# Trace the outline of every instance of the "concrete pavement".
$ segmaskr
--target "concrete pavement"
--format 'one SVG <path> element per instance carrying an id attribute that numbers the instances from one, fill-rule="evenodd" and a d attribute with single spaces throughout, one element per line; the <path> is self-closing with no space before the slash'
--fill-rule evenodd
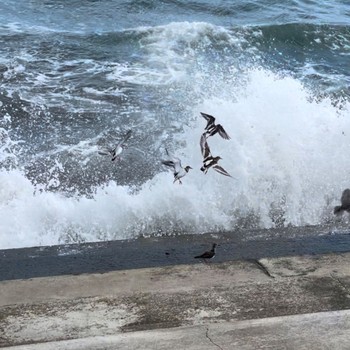
<path id="1" fill-rule="evenodd" d="M 18 346 L 10 349 L 167 349 L 175 347 L 182 349 L 350 349 L 349 319 L 350 299 L 350 253 L 307 256 L 295 256 L 191 265 L 183 265 L 116 271 L 100 274 L 85 274 L 77 276 L 58 276 L 0 282 L 0 347 Z"/>
<path id="2" fill-rule="evenodd" d="M 350 315 L 350 311 L 329 312 L 258 319 L 254 320 L 226 322 L 192 326 L 125 333 L 120 333 L 116 335 L 91 337 L 80 339 L 66 340 L 55 342 L 11 347 L 11 350 L 114 350 L 118 349 L 143 350 L 167 350 L 171 349 L 190 350 L 221 350 L 225 349 L 252 350 L 262 349 L 281 350 L 289 350 L 293 349 L 304 350 L 320 350 L 324 349 L 343 350 L 349 350 Z"/>

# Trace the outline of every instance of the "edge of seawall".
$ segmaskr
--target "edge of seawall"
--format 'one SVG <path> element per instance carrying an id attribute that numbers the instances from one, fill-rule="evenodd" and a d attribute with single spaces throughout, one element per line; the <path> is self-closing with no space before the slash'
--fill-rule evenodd
<path id="1" fill-rule="evenodd" d="M 185 234 L 173 236 L 143 237 L 132 239 L 101 242 L 91 242 L 76 244 L 69 244 L 0 250 L 0 281 L 64 275 L 78 275 L 84 273 L 103 273 L 111 271 L 189 264 L 195 264 L 199 263 L 195 256 L 210 248 L 213 242 L 218 244 L 217 252 L 214 261 L 218 263 L 239 260 L 255 260 L 263 258 L 297 255 L 307 255 L 345 252 L 350 251 L 350 229 L 321 226 L 303 227 L 248 230 L 240 230 L 229 232 L 206 233 L 200 234 Z"/>

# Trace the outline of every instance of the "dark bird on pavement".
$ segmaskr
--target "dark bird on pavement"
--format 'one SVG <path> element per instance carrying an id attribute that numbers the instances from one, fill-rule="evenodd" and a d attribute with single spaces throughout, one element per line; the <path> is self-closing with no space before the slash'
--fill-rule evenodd
<path id="1" fill-rule="evenodd" d="M 211 259 L 215 256 L 216 252 L 217 243 L 213 243 L 212 248 L 210 251 L 206 251 L 202 254 L 194 257 L 195 258 L 207 260 L 207 259 Z"/>
<path id="2" fill-rule="evenodd" d="M 341 199 L 341 205 L 339 206 L 335 206 L 334 209 L 334 214 L 340 214 L 344 212 L 345 211 L 350 212 L 350 189 L 345 189 L 342 194 Z"/>
<path id="3" fill-rule="evenodd" d="M 130 129 L 126 134 L 121 141 L 119 141 L 115 148 L 111 149 L 103 149 L 97 152 L 101 155 L 108 155 L 112 157 L 112 159 L 110 160 L 114 161 L 119 158 L 120 155 L 125 147 L 125 143 L 130 137 L 132 132 Z"/>
<path id="4" fill-rule="evenodd" d="M 223 138 L 228 140 L 230 138 L 226 131 L 224 129 L 221 124 L 215 124 L 215 117 L 212 116 L 208 114 L 200 112 L 201 115 L 207 120 L 207 124 L 205 128 L 205 130 L 206 130 L 204 134 L 207 137 L 215 135 L 217 132 Z"/>
<path id="5" fill-rule="evenodd" d="M 174 179 L 173 184 L 177 181 L 181 184 L 182 184 L 181 179 L 182 178 L 187 174 L 192 167 L 188 166 L 187 166 L 183 168 L 181 164 L 181 160 L 179 158 L 175 157 L 170 157 L 168 152 L 166 148 L 166 151 L 167 155 L 172 159 L 168 160 L 162 160 L 162 164 L 172 169 L 174 175 Z"/>
<path id="6" fill-rule="evenodd" d="M 225 169 L 218 165 L 219 160 L 222 159 L 220 156 L 214 157 L 212 155 L 209 148 L 205 135 L 203 134 L 201 137 L 200 141 L 200 145 L 203 158 L 203 165 L 200 170 L 206 174 L 210 167 L 211 168 L 212 168 L 219 173 L 226 176 L 232 177 Z"/>

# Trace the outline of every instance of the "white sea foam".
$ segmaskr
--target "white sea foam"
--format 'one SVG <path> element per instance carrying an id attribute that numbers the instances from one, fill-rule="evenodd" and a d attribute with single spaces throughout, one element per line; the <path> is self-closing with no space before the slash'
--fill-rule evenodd
<path id="1" fill-rule="evenodd" d="M 201 22 L 173 22 L 166 25 L 151 27 L 142 27 L 134 28 L 133 31 L 144 34 L 143 38 L 140 41 L 140 45 L 145 54 L 145 62 L 133 64 L 118 63 L 114 65 L 113 71 L 107 75 L 107 79 L 117 81 L 126 82 L 138 85 L 166 85 L 185 80 L 190 71 L 198 62 L 199 58 L 204 51 L 214 45 L 221 45 L 227 47 L 233 48 L 238 52 L 243 51 L 242 44 L 247 42 L 246 35 L 248 31 L 255 35 L 259 35 L 258 32 L 248 28 L 240 31 L 227 29 L 221 26 L 216 26 L 209 23 Z"/>
<path id="2" fill-rule="evenodd" d="M 134 237 L 141 233 L 198 232 L 233 229 L 244 222 L 254 222 L 257 227 L 271 227 L 275 225 L 277 216 L 283 217 L 285 225 L 320 224 L 332 216 L 332 207 L 338 203 L 342 190 L 349 186 L 350 163 L 348 159 L 348 151 L 350 143 L 350 106 L 346 104 L 340 109 L 327 99 L 319 101 L 312 99 L 312 93 L 304 88 L 300 82 L 290 77 L 281 78 L 264 70 L 254 70 L 247 73 L 246 85 L 238 87 L 231 97 L 212 97 L 193 105 L 193 121 L 179 137 L 183 147 L 173 150 L 182 160 L 184 165 L 190 164 L 193 168 L 183 180 L 183 185 L 173 184 L 173 174 L 166 171 L 159 173 L 137 190 L 111 182 L 96 189 L 93 198 L 83 197 L 70 197 L 35 187 L 19 169 L 0 172 L 0 248 L 18 247 L 60 243 L 66 241 L 91 241 Z M 211 170 L 205 175 L 200 172 L 201 161 L 199 139 L 206 122 L 200 115 L 200 111 L 215 115 L 233 139 L 226 141 L 216 135 L 208 140 L 213 156 L 220 155 L 223 159 L 219 162 L 235 179 L 225 177 Z M 232 87 L 223 83 L 223 90 Z"/>

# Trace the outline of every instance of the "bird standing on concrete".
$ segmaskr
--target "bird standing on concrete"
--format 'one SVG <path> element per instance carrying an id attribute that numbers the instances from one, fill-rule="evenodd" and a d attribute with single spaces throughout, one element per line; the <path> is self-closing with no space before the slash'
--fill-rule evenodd
<path id="1" fill-rule="evenodd" d="M 345 211 L 350 212 L 350 189 L 345 189 L 342 194 L 341 199 L 341 205 L 339 206 L 335 206 L 334 209 L 334 214 L 338 215 L 343 213 Z"/>
<path id="2" fill-rule="evenodd" d="M 214 257 L 216 253 L 216 249 L 217 245 L 216 243 L 213 243 L 212 248 L 210 251 L 206 251 L 202 254 L 194 257 L 194 258 L 203 259 L 205 261 L 209 259 L 215 258 Z"/>

